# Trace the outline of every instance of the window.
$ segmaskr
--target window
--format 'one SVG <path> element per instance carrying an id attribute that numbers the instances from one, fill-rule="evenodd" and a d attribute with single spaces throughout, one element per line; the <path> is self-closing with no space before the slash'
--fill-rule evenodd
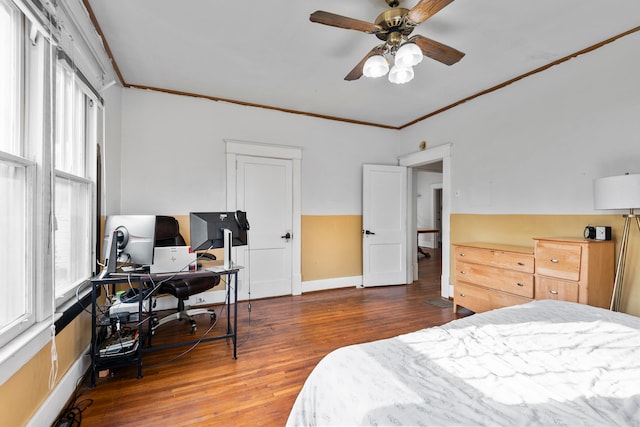
<path id="1" fill-rule="evenodd" d="M 33 203 L 35 191 L 35 163 L 29 158 L 23 130 L 24 78 L 22 33 L 23 29 L 21 15 L 18 10 L 4 0 L 0 0 L 0 82 L 0 132 L 0 289 L 2 297 L 0 301 L 0 346 L 16 336 L 34 322 L 33 277 L 33 259 L 28 254 L 33 252 L 31 240 L 34 216 Z"/>
<path id="2" fill-rule="evenodd" d="M 59 59 L 56 68 L 56 106 L 55 171 L 55 299 L 69 300 L 69 291 L 74 291 L 78 285 L 91 276 L 94 257 L 93 219 L 94 215 L 93 203 L 95 166 L 95 152 L 97 121 L 97 102 L 89 96 L 90 92 L 76 76 L 64 59 Z"/>
<path id="3" fill-rule="evenodd" d="M 48 332 L 53 312 L 62 304 L 76 299 L 75 290 L 92 275 L 94 268 L 97 219 L 95 204 L 96 146 L 102 126 L 102 107 L 100 97 L 62 49 L 80 52 L 78 45 L 53 46 L 56 40 L 63 40 L 63 27 L 56 25 L 58 18 L 51 13 L 59 12 L 52 3 L 46 12 L 40 2 L 0 0 L 0 349 L 25 332 L 31 336 L 43 337 Z M 13 358 L 0 358 L 0 370 L 6 361 Z"/>

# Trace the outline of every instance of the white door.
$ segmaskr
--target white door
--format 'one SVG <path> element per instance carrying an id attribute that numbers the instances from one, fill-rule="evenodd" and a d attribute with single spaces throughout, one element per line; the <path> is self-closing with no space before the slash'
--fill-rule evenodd
<path id="1" fill-rule="evenodd" d="M 248 156 L 238 156 L 236 164 L 236 208 L 247 212 L 247 218 L 250 224 L 249 243 L 238 262 L 245 266 L 243 283 L 248 285 L 239 287 L 239 299 L 273 297 L 292 294 L 292 240 L 300 236 L 293 236 L 293 209 L 292 194 L 293 177 L 291 160 Z"/>
<path id="2" fill-rule="evenodd" d="M 407 168 L 402 166 L 363 165 L 363 286 L 370 286 L 403 284 L 407 283 L 407 179 Z"/>

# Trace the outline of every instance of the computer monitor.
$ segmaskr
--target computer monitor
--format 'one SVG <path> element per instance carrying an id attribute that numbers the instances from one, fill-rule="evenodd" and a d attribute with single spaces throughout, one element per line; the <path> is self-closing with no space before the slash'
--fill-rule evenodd
<path id="1" fill-rule="evenodd" d="M 105 225 L 103 252 L 103 257 L 105 261 L 105 266 L 100 277 L 106 277 L 110 274 L 115 272 L 118 263 L 140 266 L 153 264 L 153 255 L 155 240 L 155 227 L 156 217 L 152 215 L 113 215 L 107 217 Z"/>
<path id="2" fill-rule="evenodd" d="M 210 212 L 190 213 L 190 246 L 192 250 L 204 250 L 216 248 L 225 248 L 224 257 L 224 264 L 225 268 L 232 268 L 231 255 L 231 246 L 240 246 L 247 245 L 247 232 L 250 228 L 246 216 L 246 212 L 240 211 L 234 212 Z"/>

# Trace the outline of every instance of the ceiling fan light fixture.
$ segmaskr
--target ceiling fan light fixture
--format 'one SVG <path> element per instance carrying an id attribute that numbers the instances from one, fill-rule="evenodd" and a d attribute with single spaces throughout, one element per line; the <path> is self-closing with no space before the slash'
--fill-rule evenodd
<path id="1" fill-rule="evenodd" d="M 403 66 L 396 64 L 390 70 L 388 78 L 391 83 L 398 84 L 402 84 L 406 83 L 410 81 L 414 78 L 414 72 L 412 67 L 408 66 Z"/>
<path id="2" fill-rule="evenodd" d="M 368 58 L 364 65 L 363 70 L 363 74 L 367 77 L 375 78 L 383 76 L 389 71 L 389 64 L 386 58 L 382 55 L 373 55 Z"/>
<path id="3" fill-rule="evenodd" d="M 423 54 L 421 49 L 415 43 L 409 42 L 403 44 L 396 53 L 395 58 L 395 64 L 397 65 L 410 67 L 419 64 L 423 58 Z"/>

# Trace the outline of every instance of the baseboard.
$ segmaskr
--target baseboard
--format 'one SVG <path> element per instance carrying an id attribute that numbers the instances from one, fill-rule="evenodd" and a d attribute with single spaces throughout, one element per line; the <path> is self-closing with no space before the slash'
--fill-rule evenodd
<path id="1" fill-rule="evenodd" d="M 51 392 L 45 401 L 26 425 L 36 427 L 53 425 L 70 398 L 74 393 L 78 385 L 78 381 L 83 377 L 91 365 L 91 360 L 89 356 L 90 350 L 89 345 L 77 360 L 76 360 Z"/>
<path id="2" fill-rule="evenodd" d="M 308 281 L 304 281 L 301 283 L 302 293 L 323 290 L 335 289 L 349 287 L 362 287 L 363 280 L 362 276 L 354 276 L 350 277 L 346 277 Z"/>

